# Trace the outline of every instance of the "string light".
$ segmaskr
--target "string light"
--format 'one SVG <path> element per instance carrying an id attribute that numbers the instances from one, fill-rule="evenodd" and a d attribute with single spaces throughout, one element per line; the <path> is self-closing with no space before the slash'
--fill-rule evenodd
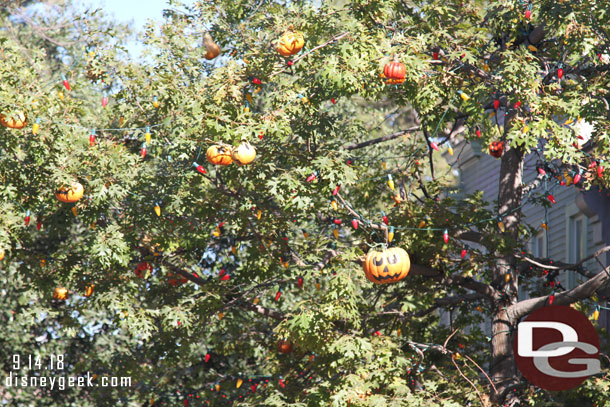
<path id="1" fill-rule="evenodd" d="M 334 208 L 332 209 L 336 211 L 338 210 L 338 206 L 336 200 L 332 199 L 334 200 L 331 200 L 331 207 Z"/>
<path id="2" fill-rule="evenodd" d="M 29 226 L 30 222 L 30 210 L 26 210 L 24 221 L 25 221 L 25 225 L 28 226 Z"/>
<path id="3" fill-rule="evenodd" d="M 358 228 L 358 221 L 356 219 L 352 219 L 352 225 L 355 230 L 359 229 Z"/>
<path id="4" fill-rule="evenodd" d="M 145 130 L 145 140 L 147 144 L 150 144 L 151 140 L 151 138 L 150 127 L 147 126 Z"/>
<path id="5" fill-rule="evenodd" d="M 62 73 L 62 83 L 66 90 L 70 91 L 70 85 L 66 77 Z"/>
<path id="6" fill-rule="evenodd" d="M 193 162 L 192 167 L 193 167 L 199 172 L 202 174 L 206 174 L 206 171 L 204 167 L 196 162 Z"/>
<path id="7" fill-rule="evenodd" d="M 95 145 L 96 135 L 96 130 L 94 129 L 92 129 L 90 134 L 89 139 L 90 146 L 94 146 Z"/>
<path id="8" fill-rule="evenodd" d="M 160 103 L 158 101 L 156 96 L 153 96 L 153 106 L 154 108 L 158 108 L 160 105 Z"/>
<path id="9" fill-rule="evenodd" d="M 310 183 L 311 182 L 315 180 L 317 176 L 317 171 L 314 171 L 306 180 L 306 182 Z"/>
<path id="10" fill-rule="evenodd" d="M 388 235 L 388 243 L 391 243 L 394 237 L 395 232 L 394 231 L 394 227 L 391 227 L 389 232 Z"/>
<path id="11" fill-rule="evenodd" d="M 161 209 L 159 203 L 155 203 L 154 210 L 157 216 L 161 216 Z"/>
<path id="12" fill-rule="evenodd" d="M 41 119 L 37 118 L 35 123 L 33 124 L 32 129 L 32 134 L 35 135 L 38 133 L 40 125 L 40 120 Z"/>
<path id="13" fill-rule="evenodd" d="M 146 155 L 147 151 L 147 146 L 145 142 L 143 142 L 141 148 L 141 155 L 142 159 L 144 159 Z"/>
<path id="14" fill-rule="evenodd" d="M 102 107 L 105 108 L 107 106 L 108 102 L 108 98 L 105 92 L 104 93 L 102 99 Z"/>
<path id="15" fill-rule="evenodd" d="M 463 248 L 460 255 L 461 259 L 464 259 L 468 252 L 467 249 L 464 248 L 464 250 Z"/>
<path id="16" fill-rule="evenodd" d="M 448 231 L 446 228 L 443 233 L 443 239 L 445 244 L 447 244 L 449 241 L 449 236 Z"/>
<path id="17" fill-rule="evenodd" d="M 389 187 L 393 192 L 395 188 L 395 187 L 393 179 L 391 174 L 388 174 L 388 180 L 387 182 Z"/>

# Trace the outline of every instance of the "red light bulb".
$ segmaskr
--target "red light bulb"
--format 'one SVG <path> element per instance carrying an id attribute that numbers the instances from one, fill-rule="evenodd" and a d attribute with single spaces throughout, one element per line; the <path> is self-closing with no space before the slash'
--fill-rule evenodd
<path id="1" fill-rule="evenodd" d="M 357 230 L 358 228 L 358 222 L 355 218 L 354 220 L 353 218 L 352 223 L 353 228 Z"/>
<path id="2" fill-rule="evenodd" d="M 467 254 L 467 250 L 465 249 L 464 248 L 461 252 L 461 259 L 464 259 Z"/>
<path id="3" fill-rule="evenodd" d="M 443 239 L 446 245 L 448 243 L 449 239 L 448 231 L 446 229 L 443 234 Z"/>

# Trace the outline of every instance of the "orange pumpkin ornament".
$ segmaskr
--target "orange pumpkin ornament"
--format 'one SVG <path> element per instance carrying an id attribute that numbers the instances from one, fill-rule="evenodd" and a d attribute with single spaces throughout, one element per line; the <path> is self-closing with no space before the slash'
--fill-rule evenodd
<path id="1" fill-rule="evenodd" d="M 16 111 L 7 118 L 7 116 L 3 114 L 0 114 L 0 124 L 5 127 L 13 129 L 20 129 L 24 128 L 27 124 L 27 119 L 24 113 L 20 111 Z"/>
<path id="2" fill-rule="evenodd" d="M 237 147 L 232 150 L 232 159 L 236 164 L 241 165 L 245 165 L 249 164 L 254 161 L 256 155 L 256 151 L 254 147 L 246 141 L 244 141 Z"/>
<path id="3" fill-rule="evenodd" d="M 206 157 L 207 161 L 215 165 L 230 165 L 232 162 L 232 150 L 230 146 L 213 145 L 207 149 L 206 153 Z"/>
<path id="4" fill-rule="evenodd" d="M 281 56 L 288 57 L 297 54 L 303 48 L 304 44 L 304 38 L 303 34 L 297 31 L 294 31 L 291 26 L 280 38 L 277 45 L 276 49 Z"/>
<path id="5" fill-rule="evenodd" d="M 492 156 L 498 158 L 502 156 L 503 152 L 504 142 L 502 141 L 493 141 L 489 147 L 489 151 Z"/>
<path id="6" fill-rule="evenodd" d="M 363 265 L 364 272 L 368 280 L 376 284 L 384 284 L 397 282 L 406 277 L 410 270 L 410 260 L 406 251 L 401 248 L 396 247 L 380 251 L 372 248 L 366 255 Z"/>
<path id="7" fill-rule="evenodd" d="M 94 284 L 90 284 L 92 285 L 87 286 L 85 292 L 85 297 L 89 297 L 93 292 L 94 286 Z"/>
<path id="8" fill-rule="evenodd" d="M 219 46 L 215 43 L 211 36 L 207 33 L 206 33 L 203 38 L 203 42 L 204 46 L 206 49 L 206 53 L 204 56 L 207 60 L 211 60 L 215 58 L 219 55 L 221 51 Z"/>
<path id="9" fill-rule="evenodd" d="M 59 189 L 55 191 L 55 195 L 58 200 L 62 202 L 68 203 L 72 203 L 76 202 L 81 199 L 84 193 L 84 189 L 82 185 L 77 182 L 73 182 L 70 187 L 63 186 L 59 188 Z"/>
<path id="10" fill-rule="evenodd" d="M 284 354 L 288 354 L 292 353 L 293 349 L 293 347 L 291 343 L 285 340 L 280 340 L 277 345 L 277 348 L 280 353 Z"/>
<path id="11" fill-rule="evenodd" d="M 66 288 L 62 287 L 56 287 L 53 292 L 53 298 L 54 298 L 58 300 L 66 300 L 68 295 L 68 291 Z"/>
<path id="12" fill-rule="evenodd" d="M 384 68 L 383 77 L 386 78 L 386 84 L 399 84 L 405 82 L 406 72 L 406 67 L 403 63 L 399 61 L 397 56 L 395 54 L 393 62 L 386 64 Z"/>

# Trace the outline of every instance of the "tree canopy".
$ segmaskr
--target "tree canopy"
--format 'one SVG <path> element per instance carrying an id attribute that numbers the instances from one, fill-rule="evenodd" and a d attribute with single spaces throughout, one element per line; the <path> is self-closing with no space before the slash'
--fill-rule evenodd
<path id="1" fill-rule="evenodd" d="M 551 393 L 530 387 L 514 368 L 511 337 L 517 320 L 548 303 L 569 304 L 590 314 L 610 274 L 563 263 L 550 275 L 542 273 L 554 259 L 531 259 L 526 242 L 540 226 L 524 224 L 520 211 L 525 202 L 553 205 L 541 185 L 567 172 L 579 189 L 608 187 L 610 34 L 607 4 L 597 1 L 444 0 L 247 1 L 208 0 L 185 4 L 170 0 L 161 23 L 150 22 L 141 37 L 146 49 L 142 59 L 131 58 L 124 42 L 131 32 L 96 10 L 85 10 L 69 1 L 2 2 L 0 40 L 0 177 L 0 230 L 3 334 L 0 339 L 3 375 L 29 373 L 13 367 L 13 354 L 38 356 L 45 363 L 61 353 L 66 366 L 31 371 L 30 375 L 86 375 L 131 377 L 131 387 L 22 388 L 0 384 L 3 400 L 19 405 L 141 406 L 188 405 L 342 406 L 607 405 L 608 368 L 572 391 Z M 499 199 L 494 203 L 484 202 L 480 193 L 454 198 L 455 176 L 440 154 L 460 143 L 501 144 Z M 410 255 L 410 275 L 395 284 L 372 284 L 363 271 L 366 253 L 386 247 L 402 248 Z M 568 292 L 548 284 L 564 270 L 579 270 L 585 282 Z M 534 183 L 523 183 L 523 162 L 527 154 L 536 154 L 541 170 Z M 591 140 L 577 139 L 576 123 L 592 124 Z M 518 301 L 518 288 L 526 281 L 531 300 Z M 83 198 L 74 197 L 73 182 L 83 186 Z M 244 166 L 250 152 L 248 144 L 256 150 L 256 160 Z M 491 337 L 478 327 L 485 320 L 491 325 Z M 209 162 L 227 160 L 241 146 L 228 166 Z M 440 323 L 444 311 L 450 323 Z"/>

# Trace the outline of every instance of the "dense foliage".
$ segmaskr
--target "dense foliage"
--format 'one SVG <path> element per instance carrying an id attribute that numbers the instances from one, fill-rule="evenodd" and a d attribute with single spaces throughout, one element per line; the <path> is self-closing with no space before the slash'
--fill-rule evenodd
<path id="1" fill-rule="evenodd" d="M 130 388 L 22 389 L 0 385 L 4 399 L 19 405 L 89 406 L 140 405 L 197 405 L 336 406 L 464 406 L 502 402 L 510 389 L 511 401 L 553 406 L 570 399 L 579 405 L 605 405 L 606 370 L 574 391 L 557 394 L 535 391 L 522 381 L 504 392 L 494 392 L 488 375 L 493 344 L 477 324 L 515 303 L 519 267 L 513 254 L 523 251 L 533 227 L 506 220 L 506 233 L 498 232 L 498 207 L 482 202 L 480 193 L 458 200 L 449 197 L 454 175 L 434 147 L 445 149 L 462 141 L 505 141 L 504 155 L 536 151 L 563 170 L 583 171 L 582 188 L 607 184 L 608 174 L 588 167 L 608 165 L 608 14 L 603 2 L 538 1 L 524 17 L 530 4 L 515 0 L 483 1 L 245 1 L 209 0 L 187 6 L 171 1 L 161 24 L 150 23 L 145 30 L 146 53 L 141 60 L 130 59 L 123 42 L 128 32 L 95 11 L 83 12 L 68 1 L 4 6 L 0 16 L 0 111 L 9 117 L 23 111 L 29 121 L 23 130 L 0 127 L 0 245 L 7 252 L 1 268 L 3 330 L 0 352 L 3 375 L 12 370 L 12 356 L 65 354 L 66 368 L 53 374 L 132 377 Z M 406 249 L 412 262 L 411 273 L 399 283 L 379 287 L 366 280 L 360 264 L 369 248 L 388 243 L 388 233 L 395 234 L 389 245 Z M 237 147 L 244 140 L 256 147 L 257 159 L 250 165 L 213 166 L 206 161 L 206 148 L 218 143 Z M 277 40 L 290 29 L 303 33 L 306 45 L 298 54 L 282 58 L 276 49 Z M 76 180 L 84 186 L 84 198 L 73 204 L 58 202 L 55 190 Z M 406 66 L 404 83 L 388 84 L 380 74 L 395 57 Z M 577 148 L 573 122 L 595 123 L 590 149 Z M 207 32 L 221 48 L 221 56 L 208 60 L 202 40 Z M 521 206 L 521 189 L 515 189 L 505 213 Z M 68 287 L 68 301 L 53 299 L 54 287 Z M 511 280 L 497 267 L 497 258 L 509 259 Z M 534 285 L 532 295 L 548 296 L 549 291 Z M 538 269 L 522 276 L 543 281 Z M 450 322 L 440 324 L 439 308 Z"/>

